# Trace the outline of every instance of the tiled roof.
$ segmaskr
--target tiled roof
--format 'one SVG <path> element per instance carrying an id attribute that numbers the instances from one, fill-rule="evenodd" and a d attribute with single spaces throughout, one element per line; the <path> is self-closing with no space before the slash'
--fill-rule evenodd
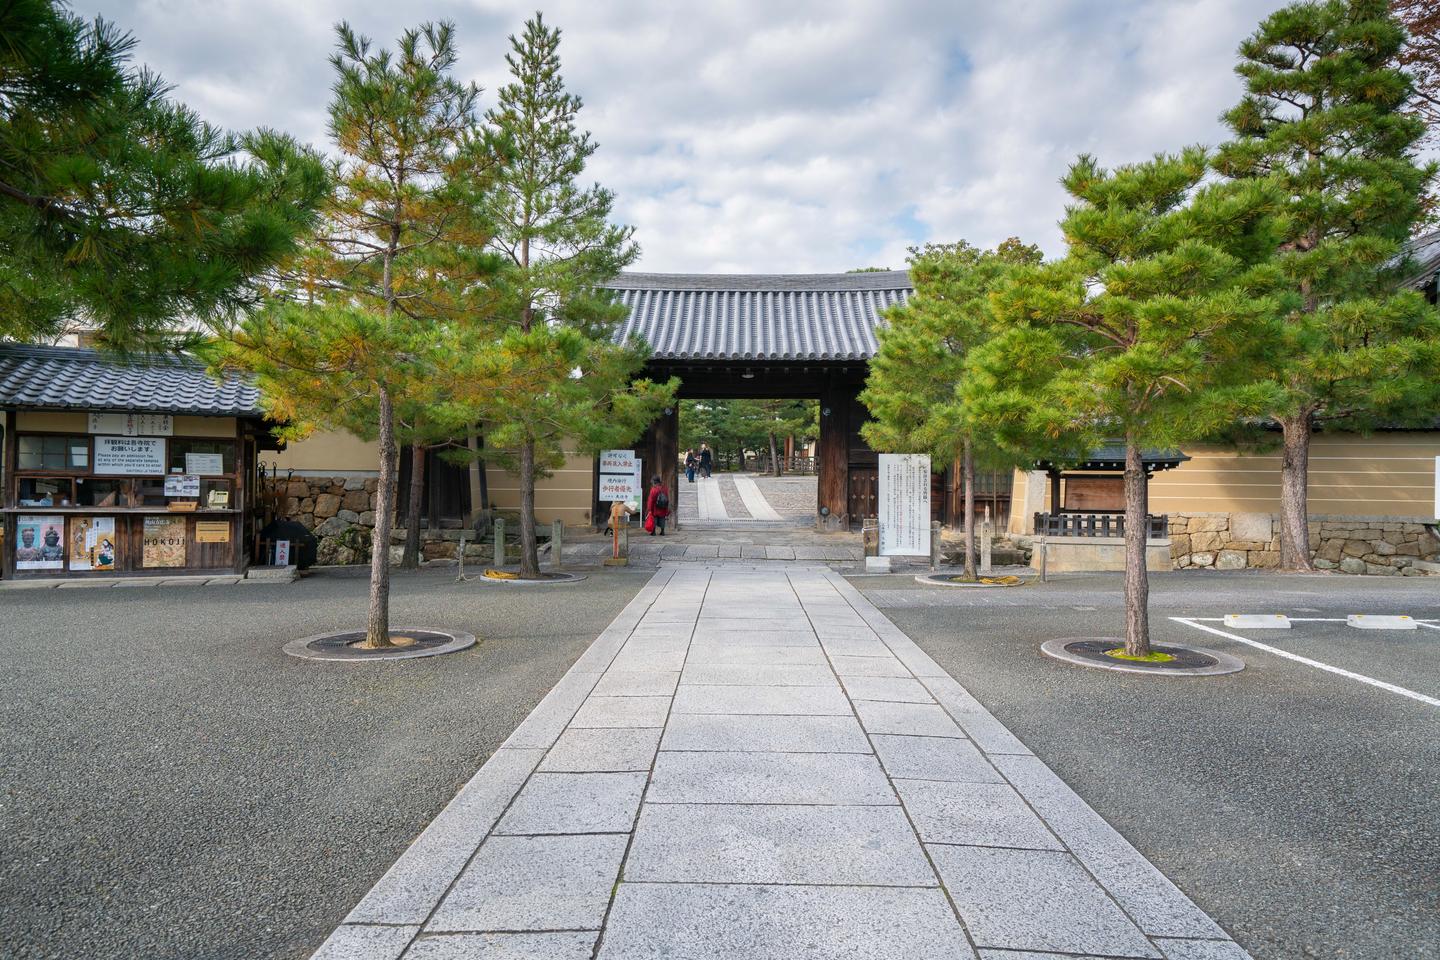
<path id="1" fill-rule="evenodd" d="M 198 362 L 178 358 L 146 357 L 128 361 L 87 349 L 0 344 L 0 408 L 149 412 L 217 416 L 261 417 L 259 390 L 247 380 L 233 373 L 217 383 Z"/>
<path id="2" fill-rule="evenodd" d="M 1413 261 L 1413 271 L 1407 282 L 1410 286 L 1423 287 L 1432 281 L 1440 269 L 1440 229 L 1414 238 L 1407 244 L 1404 253 Z"/>
<path id="3" fill-rule="evenodd" d="M 884 309 L 907 300 L 913 291 L 907 271 L 887 271 L 846 274 L 796 275 L 700 275 L 624 273 L 608 285 L 631 312 L 617 335 L 622 339 L 641 337 L 650 345 L 654 358 L 667 360 L 866 361 L 878 350 L 875 332 Z"/>

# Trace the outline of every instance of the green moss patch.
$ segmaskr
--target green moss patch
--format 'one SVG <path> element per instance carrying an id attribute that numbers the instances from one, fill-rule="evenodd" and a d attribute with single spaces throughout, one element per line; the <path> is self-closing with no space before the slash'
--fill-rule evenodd
<path id="1" fill-rule="evenodd" d="M 1105 651 L 1105 655 L 1112 658 L 1131 662 L 1160 663 L 1172 662 L 1176 659 L 1175 655 L 1158 651 L 1154 651 L 1142 656 L 1135 656 L 1126 653 L 1122 646 L 1117 648 Z"/>

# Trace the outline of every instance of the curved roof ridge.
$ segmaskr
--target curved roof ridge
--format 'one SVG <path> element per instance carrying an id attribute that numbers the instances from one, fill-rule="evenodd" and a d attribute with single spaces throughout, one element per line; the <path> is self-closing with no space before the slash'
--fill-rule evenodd
<path id="1" fill-rule="evenodd" d="M 871 271 L 855 273 L 805 274 L 704 274 L 623 272 L 604 286 L 610 289 L 651 289 L 708 291 L 787 292 L 845 290 L 910 290 L 912 286 L 908 270 L 892 271 Z"/>

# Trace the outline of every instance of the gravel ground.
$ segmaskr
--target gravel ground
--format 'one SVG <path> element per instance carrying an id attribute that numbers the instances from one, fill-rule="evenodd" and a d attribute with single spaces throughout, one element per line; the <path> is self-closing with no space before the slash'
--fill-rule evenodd
<path id="1" fill-rule="evenodd" d="M 761 493 L 776 512 L 785 517 L 813 518 L 817 509 L 818 481 L 817 476 L 787 476 L 778 478 L 762 475 L 752 475 Z"/>
<path id="2" fill-rule="evenodd" d="M 1298 617 L 1342 617 L 1350 613 L 1399 613 L 1440 619 L 1440 582 L 1200 572 L 1152 576 L 1152 626 L 1157 640 L 1190 642 L 1234 654 L 1248 663 L 1240 674 L 1204 679 L 1138 677 L 1071 666 L 1040 655 L 1039 643 L 1057 636 L 1114 635 L 1121 627 L 1118 577 L 1092 575 L 1010 590 L 977 591 L 923 586 L 901 577 L 854 577 L 853 582 L 1259 960 L 1440 957 L 1440 788 L 1440 709 L 1174 623 L 1167 616 L 1219 616 L 1234 612 L 1282 612 Z M 1292 631 L 1234 631 L 1279 648 L 1432 695 L 1440 697 L 1440 631 L 1371 633 L 1335 624 L 1297 624 Z"/>
<path id="3" fill-rule="evenodd" d="M 0 868 L 0 956 L 7 958 L 302 958 L 312 951 L 646 581 L 648 574 L 605 572 L 564 588 L 455 584 L 449 571 L 425 571 L 395 578 L 393 623 L 470 631 L 481 638 L 476 648 L 443 657 L 385 664 L 315 663 L 282 655 L 284 640 L 353 625 L 364 613 L 364 580 L 320 576 L 289 585 L 6 592 L 0 644 L 9 661 L 0 673 L 0 715 L 6 734 Z"/>

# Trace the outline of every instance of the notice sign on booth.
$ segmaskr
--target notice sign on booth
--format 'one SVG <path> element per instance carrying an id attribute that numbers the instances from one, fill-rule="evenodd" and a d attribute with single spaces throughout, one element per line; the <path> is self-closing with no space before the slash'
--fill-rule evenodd
<path id="1" fill-rule="evenodd" d="M 931 488 L 930 456 L 922 454 L 879 454 L 878 496 L 879 550 L 881 556 L 928 556 L 930 552 Z"/>
<path id="2" fill-rule="evenodd" d="M 599 468 L 599 490 L 598 499 L 602 502 L 622 502 L 639 498 L 642 494 L 639 484 L 639 466 L 634 450 L 606 450 L 601 452 Z"/>
<path id="3" fill-rule="evenodd" d="M 166 441 L 162 438 L 103 436 L 95 436 L 94 441 L 93 473 L 100 475 L 130 475 L 145 476 L 166 474 Z"/>

